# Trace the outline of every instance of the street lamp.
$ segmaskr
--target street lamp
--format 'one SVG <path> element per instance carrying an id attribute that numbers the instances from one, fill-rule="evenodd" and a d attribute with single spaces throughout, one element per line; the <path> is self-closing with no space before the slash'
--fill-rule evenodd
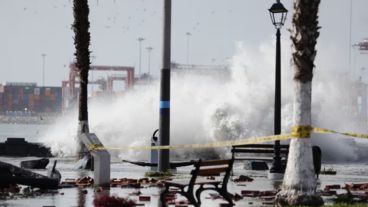
<path id="1" fill-rule="evenodd" d="M 148 75 L 150 75 L 150 67 L 151 59 L 150 61 L 151 57 L 151 52 L 153 49 L 153 47 L 147 47 L 146 50 L 147 48 L 148 56 Z"/>
<path id="2" fill-rule="evenodd" d="M 276 3 L 273 4 L 269 10 L 270 15 L 272 23 L 275 27 L 277 31 L 276 34 L 276 57 L 275 86 L 274 121 L 274 134 L 276 135 L 281 134 L 281 58 L 280 35 L 281 37 L 280 30 L 283 25 L 284 25 L 288 11 L 279 0 L 276 0 Z M 280 141 L 275 141 L 274 148 L 274 156 L 272 166 L 269 173 L 277 173 L 281 174 L 285 172 L 281 162 L 280 151 Z"/>
<path id="3" fill-rule="evenodd" d="M 139 43 L 139 68 L 138 77 L 140 77 L 141 73 L 141 62 L 142 48 L 142 40 L 143 42 L 144 38 L 140 37 L 137 39 Z"/>
<path id="4" fill-rule="evenodd" d="M 45 86 L 45 60 L 46 54 L 44 53 L 41 54 L 42 58 L 42 86 Z"/>
<path id="5" fill-rule="evenodd" d="M 189 52 L 190 40 L 190 36 L 193 35 L 189 32 L 186 32 L 187 40 L 187 46 L 186 50 L 187 48 L 186 54 L 187 52 L 186 56 L 186 60 L 188 65 L 189 65 Z"/>

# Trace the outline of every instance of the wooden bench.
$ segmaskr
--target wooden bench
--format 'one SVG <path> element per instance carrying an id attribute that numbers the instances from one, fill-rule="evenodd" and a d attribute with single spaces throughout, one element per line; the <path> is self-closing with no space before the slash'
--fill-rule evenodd
<path id="1" fill-rule="evenodd" d="M 165 198 L 167 194 L 172 193 L 178 193 L 186 197 L 192 205 L 196 206 L 196 207 L 201 205 L 201 201 L 200 196 L 203 191 L 208 190 L 213 190 L 218 192 L 223 198 L 229 202 L 229 204 L 234 205 L 232 199 L 233 195 L 228 192 L 227 189 L 228 180 L 229 180 L 233 165 L 234 159 L 230 159 L 228 160 L 220 160 L 204 161 L 200 160 L 194 164 L 195 169 L 191 171 L 191 177 L 189 182 L 164 182 L 165 186 L 165 190 L 161 193 L 160 197 L 162 205 L 166 206 Z M 197 181 L 197 176 L 217 176 L 221 174 L 221 173 L 225 173 L 221 181 Z M 196 191 L 194 196 L 194 186 L 199 184 L 199 187 Z M 175 191 L 175 189 L 179 189 L 179 191 Z"/>
<path id="2" fill-rule="evenodd" d="M 255 160 L 272 161 L 274 156 L 274 145 L 272 144 L 250 144 L 246 145 L 236 145 L 232 146 L 232 157 L 236 160 Z M 321 158 L 322 154 L 321 149 L 317 146 L 312 146 L 313 161 L 315 172 L 317 179 L 320 172 L 321 166 Z M 289 145 L 280 145 L 280 156 L 282 160 L 283 166 L 284 164 L 286 168 L 286 164 L 289 151 Z M 250 154 L 254 156 L 250 157 L 239 157 L 235 156 L 239 153 L 240 154 L 246 153 L 244 154 Z M 261 157 L 262 154 L 268 155 L 268 157 Z M 254 154 L 258 154 L 255 157 Z M 271 157 L 269 156 L 271 153 Z"/>
<path id="3" fill-rule="evenodd" d="M 231 151 L 233 156 L 235 160 L 262 160 L 267 161 L 273 159 L 268 159 L 270 153 L 272 158 L 274 154 L 274 145 L 272 144 L 250 144 L 248 145 L 238 145 L 232 146 L 232 150 Z M 288 155 L 289 149 L 289 145 L 280 145 L 280 156 L 285 160 L 286 160 Z M 235 155 L 239 154 L 243 154 L 244 153 L 252 155 L 257 154 L 256 156 L 248 157 L 238 157 Z M 267 157 L 261 157 L 262 154 L 267 155 Z"/>

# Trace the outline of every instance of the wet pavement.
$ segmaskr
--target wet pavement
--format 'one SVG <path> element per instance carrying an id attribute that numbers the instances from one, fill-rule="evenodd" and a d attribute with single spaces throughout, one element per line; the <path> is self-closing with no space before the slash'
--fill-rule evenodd
<path id="1" fill-rule="evenodd" d="M 0 207 L 46 206 L 65 207 L 75 206 L 82 207 L 86 207 L 93 206 L 93 201 L 96 195 L 107 194 L 122 197 L 128 197 L 147 207 L 159 207 L 159 197 L 160 189 L 156 186 L 148 183 L 139 188 L 113 187 L 108 190 L 103 190 L 90 187 L 80 188 L 76 187 L 68 188 L 62 188 L 58 190 L 46 193 L 27 196 L 19 195 L 4 200 L 0 200 Z M 241 175 L 247 175 L 255 180 L 251 182 L 237 182 L 229 181 L 228 188 L 230 193 L 241 195 L 239 200 L 235 202 L 235 206 L 272 206 L 273 197 L 272 192 L 279 188 L 281 181 L 270 181 L 267 177 L 267 171 L 250 171 L 242 169 L 244 164 L 238 161 L 234 165 L 234 174 L 231 179 L 237 178 Z M 330 185 L 337 184 L 343 186 L 350 183 L 368 183 L 368 165 L 360 164 L 351 164 L 347 165 L 341 164 L 327 165 L 337 170 L 337 175 L 320 175 L 319 184 L 319 189 L 324 189 L 326 185 Z M 144 177 L 144 173 L 149 171 L 149 168 L 136 166 L 126 163 L 114 162 L 111 168 L 111 178 L 125 178 L 138 179 Z M 75 163 L 73 158 L 58 159 L 58 164 L 57 168 L 62 173 L 62 182 L 69 178 L 74 179 L 89 176 L 93 177 L 92 173 L 88 171 L 74 170 Z M 221 198 L 217 197 L 215 191 L 204 191 L 201 196 L 202 200 L 202 206 L 220 206 L 221 203 L 227 203 Z M 189 179 L 192 166 L 179 168 L 173 179 Z M 17 165 L 24 159 L 8 158 L 3 158 L 0 160 Z M 185 198 L 178 195 L 175 200 L 176 204 L 185 203 Z M 327 203 L 331 202 L 333 197 L 323 197 Z M 35 172 L 46 174 L 46 170 L 36 170 Z M 258 191 L 267 191 L 266 194 L 259 195 Z M 343 189 L 338 189 L 337 192 L 342 193 L 347 192 Z M 187 206 L 185 205 L 175 205 L 178 206 Z"/>

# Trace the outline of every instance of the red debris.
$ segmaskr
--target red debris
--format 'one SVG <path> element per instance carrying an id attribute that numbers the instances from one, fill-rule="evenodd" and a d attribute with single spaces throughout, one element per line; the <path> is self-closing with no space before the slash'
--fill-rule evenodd
<path id="1" fill-rule="evenodd" d="M 333 185 L 326 185 L 324 189 L 326 191 L 328 191 L 332 189 L 341 189 L 341 186 L 337 184 Z"/>
<path id="2" fill-rule="evenodd" d="M 85 177 L 81 178 L 80 178 L 76 180 L 76 185 L 79 187 L 86 187 L 93 186 L 94 181 L 93 178 L 92 178 L 88 176 Z"/>
<path id="3" fill-rule="evenodd" d="M 150 201 L 151 199 L 151 197 L 149 196 L 139 196 L 139 201 Z"/>
<path id="4" fill-rule="evenodd" d="M 233 181 L 236 182 L 252 182 L 254 179 L 244 175 L 240 175 L 239 177 L 234 179 Z"/>
<path id="5" fill-rule="evenodd" d="M 242 190 L 241 192 L 242 196 L 247 197 L 257 197 L 259 195 L 259 191 L 256 191 L 252 190 L 254 191 L 250 190 Z"/>
<path id="6" fill-rule="evenodd" d="M 364 191 L 368 191 L 368 183 L 361 183 L 359 184 L 347 184 L 341 189 L 347 189 L 355 191 L 359 190 Z"/>
<path id="7" fill-rule="evenodd" d="M 137 203 L 133 200 L 131 200 L 127 198 L 116 197 L 114 196 L 101 195 L 96 197 L 93 202 L 94 203 L 94 207 L 118 207 L 116 206 L 123 207 L 132 207 L 137 205 Z"/>

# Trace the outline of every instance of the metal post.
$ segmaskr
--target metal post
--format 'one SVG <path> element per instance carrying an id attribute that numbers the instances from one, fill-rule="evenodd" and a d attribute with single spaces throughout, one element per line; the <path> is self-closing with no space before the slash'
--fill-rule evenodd
<path id="1" fill-rule="evenodd" d="M 138 38 L 139 44 L 139 68 L 138 77 L 140 77 L 141 73 L 141 62 L 142 48 L 142 41 L 145 39 L 141 37 Z"/>
<path id="2" fill-rule="evenodd" d="M 151 60 L 150 62 L 151 55 L 151 52 L 153 48 L 152 47 L 148 47 L 146 48 L 148 52 L 148 75 L 150 75 L 150 64 Z"/>
<path id="3" fill-rule="evenodd" d="M 45 60 L 46 54 L 44 53 L 41 54 L 42 58 L 42 86 L 45 86 Z"/>
<path id="4" fill-rule="evenodd" d="M 161 74 L 160 100 L 160 109 L 159 134 L 159 145 L 170 145 L 170 73 L 171 51 L 171 0 L 164 0 L 164 6 L 163 31 L 163 54 Z M 159 150 L 158 170 L 161 172 L 168 171 L 170 158 L 169 157 L 169 149 Z"/>
<path id="5" fill-rule="evenodd" d="M 187 37 L 187 49 L 186 53 L 187 51 L 186 58 L 187 63 L 189 66 L 189 54 L 190 40 L 191 33 L 188 32 L 186 33 Z"/>
<path id="6" fill-rule="evenodd" d="M 276 61 L 275 82 L 275 93 L 274 124 L 274 134 L 277 135 L 281 134 L 281 52 L 280 39 L 281 33 L 280 35 L 280 30 L 278 27 L 276 35 L 277 38 L 276 43 Z M 280 141 L 275 141 L 274 148 L 274 156 L 272 166 L 270 170 L 271 173 L 282 173 L 285 171 L 284 170 L 281 163 L 280 150 Z"/>

